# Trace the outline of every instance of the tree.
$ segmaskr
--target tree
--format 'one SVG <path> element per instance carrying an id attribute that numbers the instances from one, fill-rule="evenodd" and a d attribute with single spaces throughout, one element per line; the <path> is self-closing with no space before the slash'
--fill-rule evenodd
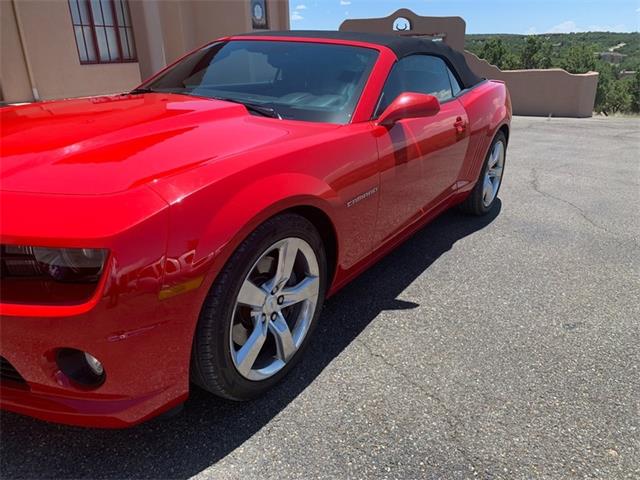
<path id="1" fill-rule="evenodd" d="M 520 63 L 518 57 L 512 53 L 507 51 L 507 49 L 500 38 L 493 38 L 484 42 L 478 56 L 484 59 L 491 64 L 496 66 L 502 70 L 511 70 L 520 68 Z"/>
<path id="2" fill-rule="evenodd" d="M 631 94 L 632 100 L 631 111 L 638 113 L 640 113 L 640 70 L 638 70 L 634 76 L 630 84 L 631 86 Z"/>
<path id="3" fill-rule="evenodd" d="M 640 110 L 640 103 L 638 103 L 640 80 L 640 73 L 638 73 L 632 78 L 625 78 L 619 79 L 616 75 L 616 69 L 613 65 L 603 62 L 598 61 L 595 67 L 599 73 L 598 85 L 596 95 L 595 110 L 599 112 L 611 113 L 636 111 Z"/>
<path id="4" fill-rule="evenodd" d="M 496 66 L 501 69 L 502 67 L 503 60 L 506 54 L 506 49 L 503 44 L 502 40 L 498 38 L 499 39 L 490 39 L 486 41 L 483 45 L 479 56 L 491 64 Z"/>
<path id="5" fill-rule="evenodd" d="M 633 98 L 629 90 L 629 83 L 622 80 L 618 80 L 609 84 L 609 88 L 605 96 L 603 110 L 607 112 L 626 112 L 631 111 L 633 100 Z"/>
<path id="6" fill-rule="evenodd" d="M 543 69 L 548 69 L 552 67 L 552 47 L 550 42 L 544 40 L 540 45 L 538 52 L 534 56 L 534 63 L 536 64 L 536 68 Z"/>
<path id="7" fill-rule="evenodd" d="M 599 112 L 606 111 L 607 101 L 607 94 L 611 88 L 611 84 L 616 81 L 613 66 L 603 62 L 598 62 L 597 69 L 599 73 L 595 104 L 595 110 Z"/>
<path id="8" fill-rule="evenodd" d="M 504 58 L 501 68 L 503 70 L 511 70 L 520 69 L 521 67 L 519 58 L 515 54 L 511 53 L 507 53 Z"/>
<path id="9" fill-rule="evenodd" d="M 521 68 L 528 69 L 547 69 L 552 67 L 552 47 L 550 42 L 534 36 L 527 36 L 524 47 L 521 53 L 520 64 L 521 62 Z"/>
<path id="10" fill-rule="evenodd" d="M 581 44 L 573 46 L 570 48 L 566 57 L 562 63 L 562 67 L 567 71 L 571 73 L 585 73 L 589 71 L 594 71 L 596 67 L 596 61 L 594 52 L 589 46 Z"/>
<path id="11" fill-rule="evenodd" d="M 537 68 L 536 55 L 538 55 L 539 51 L 541 47 L 541 42 L 536 36 L 531 35 L 526 38 L 524 47 L 521 54 L 521 67 L 524 69 L 533 69 Z"/>

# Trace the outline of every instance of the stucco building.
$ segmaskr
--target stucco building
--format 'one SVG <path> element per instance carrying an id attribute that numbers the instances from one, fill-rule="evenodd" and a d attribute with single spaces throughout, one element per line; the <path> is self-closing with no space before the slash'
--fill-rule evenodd
<path id="1" fill-rule="evenodd" d="M 284 30 L 289 28 L 289 11 L 288 0 L 218 0 L 212 1 L 192 0 L 170 1 L 142 0 L 0 0 L 0 102 L 16 102 L 127 91 L 153 73 L 193 48 L 224 35 L 263 29 Z"/>

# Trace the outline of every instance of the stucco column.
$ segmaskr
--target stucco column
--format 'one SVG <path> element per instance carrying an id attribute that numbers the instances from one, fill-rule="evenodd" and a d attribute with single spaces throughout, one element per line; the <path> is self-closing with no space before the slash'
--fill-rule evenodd
<path id="1" fill-rule="evenodd" d="M 163 68 L 167 63 L 164 45 L 163 31 L 159 7 L 159 2 L 146 0 L 144 1 L 129 2 L 138 56 L 141 78 L 146 79 L 156 72 Z"/>

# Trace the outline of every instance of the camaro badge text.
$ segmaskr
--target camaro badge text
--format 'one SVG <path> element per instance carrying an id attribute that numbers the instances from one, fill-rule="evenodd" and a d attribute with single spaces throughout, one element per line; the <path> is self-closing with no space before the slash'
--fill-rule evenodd
<path id="1" fill-rule="evenodd" d="M 359 195 L 346 203 L 347 208 L 351 207 L 361 201 L 377 193 L 378 189 L 378 187 L 376 186 L 370 190 Z"/>

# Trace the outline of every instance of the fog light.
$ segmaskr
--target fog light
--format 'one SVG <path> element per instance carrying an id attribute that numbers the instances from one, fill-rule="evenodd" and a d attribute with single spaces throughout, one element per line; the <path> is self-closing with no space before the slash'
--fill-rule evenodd
<path id="1" fill-rule="evenodd" d="M 86 352 L 84 353 L 85 359 L 88 365 L 96 375 L 100 376 L 104 373 L 104 369 L 100 361 L 89 353 Z"/>
<path id="2" fill-rule="evenodd" d="M 100 361 L 94 356 L 87 352 L 70 348 L 58 349 L 56 360 L 58 366 L 62 372 L 73 382 L 82 387 L 89 388 L 96 388 L 103 384 L 106 377 L 104 367 Z"/>

